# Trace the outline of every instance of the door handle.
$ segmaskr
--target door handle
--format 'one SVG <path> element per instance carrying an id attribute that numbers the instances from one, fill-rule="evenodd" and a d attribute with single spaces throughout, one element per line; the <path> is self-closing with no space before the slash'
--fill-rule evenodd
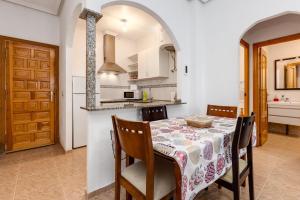
<path id="1" fill-rule="evenodd" d="M 50 93 L 50 101 L 53 102 L 54 100 L 54 92 L 52 90 Z"/>

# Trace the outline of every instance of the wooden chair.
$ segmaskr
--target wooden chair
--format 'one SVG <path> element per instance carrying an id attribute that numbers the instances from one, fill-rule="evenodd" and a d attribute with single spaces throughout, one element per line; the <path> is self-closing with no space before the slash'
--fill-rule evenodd
<path id="1" fill-rule="evenodd" d="M 126 190 L 127 199 L 131 199 L 133 198 L 138 200 L 142 199 L 149 200 L 167 199 L 173 197 L 174 192 L 176 187 L 172 163 L 162 158 L 154 158 L 154 154 L 151 137 L 151 132 L 149 122 L 133 122 L 120 119 L 115 116 L 112 116 L 115 138 L 115 151 L 116 155 L 115 164 L 115 200 L 120 200 L 120 187 L 123 186 Z M 127 163 L 127 167 L 121 172 L 121 150 L 123 150 L 129 158 Z M 134 162 L 135 158 L 141 160 L 135 163 Z"/>
<path id="2" fill-rule="evenodd" d="M 167 110 L 166 106 L 160 106 L 156 107 L 150 107 L 142 108 L 142 115 L 143 121 L 155 121 L 159 120 L 166 119 L 168 118 L 167 111 Z"/>
<path id="3" fill-rule="evenodd" d="M 253 112 L 252 115 L 248 117 L 239 117 L 238 120 L 233 140 L 232 149 L 232 168 L 222 177 L 215 182 L 220 185 L 234 192 L 234 200 L 240 200 L 240 187 L 248 176 L 249 188 L 249 192 L 250 200 L 254 200 L 254 193 L 253 172 L 253 168 L 252 135 L 255 118 Z M 247 148 L 247 159 L 246 161 L 239 158 L 240 149 L 244 149 L 242 148 Z"/>
<path id="4" fill-rule="evenodd" d="M 212 105 L 208 105 L 207 110 L 207 115 L 222 117 L 235 118 L 237 117 L 237 107 L 231 106 L 226 106 Z"/>

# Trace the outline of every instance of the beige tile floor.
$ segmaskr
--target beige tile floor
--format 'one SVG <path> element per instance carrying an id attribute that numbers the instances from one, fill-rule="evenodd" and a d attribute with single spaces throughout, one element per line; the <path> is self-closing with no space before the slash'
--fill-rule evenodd
<path id="1" fill-rule="evenodd" d="M 86 149 L 84 148 L 73 151 L 69 153 L 64 153 L 63 149 L 58 145 L 45 147 L 31 150 L 8 154 L 4 156 L 0 156 L 0 200 L 80 200 L 85 199 L 86 173 Z"/>
<path id="2" fill-rule="evenodd" d="M 85 199 L 86 168 L 86 152 L 85 148 L 76 150 L 66 154 L 63 151 L 58 145 L 48 147 L 10 154 L 0 157 L 0 200 L 80 200 Z M 268 142 L 263 147 L 255 148 L 254 153 L 255 191 L 256 199 L 263 200 L 300 200 L 300 137 L 294 136 L 287 136 L 276 134 L 270 134 Z M 232 199 L 232 193 L 224 189 L 218 190 L 216 186 L 212 185 L 208 191 L 204 191 L 199 194 L 197 200 L 228 200 Z M 114 199 L 114 191 L 112 189 L 92 198 L 92 200 L 107 200 Z M 247 187 L 241 190 L 242 199 L 248 199 L 248 192 Z M 122 198 L 124 200 L 124 191 Z"/>

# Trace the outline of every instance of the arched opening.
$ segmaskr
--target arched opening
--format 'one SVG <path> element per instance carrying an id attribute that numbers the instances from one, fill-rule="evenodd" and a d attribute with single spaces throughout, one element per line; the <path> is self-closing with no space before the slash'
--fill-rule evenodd
<path id="1" fill-rule="evenodd" d="M 297 60 L 300 55 L 298 55 L 300 48 L 300 15 L 292 12 L 285 12 L 278 15 L 261 20 L 250 27 L 243 35 L 241 39 L 247 42 L 250 46 L 249 63 L 249 89 L 249 108 L 256 113 L 257 135 L 257 144 L 262 145 L 268 140 L 269 132 L 275 132 L 284 134 L 288 134 L 289 129 L 292 129 L 289 134 L 296 134 L 297 130 L 296 123 L 286 117 L 298 117 L 294 116 L 284 115 L 278 112 L 272 108 L 279 107 L 283 110 L 285 109 L 284 103 L 289 102 L 292 106 L 299 99 L 300 95 L 297 82 L 298 73 L 300 78 L 300 66 L 299 68 L 299 74 L 297 70 Z M 294 70 L 293 77 L 288 78 L 287 73 L 282 69 L 293 64 Z M 287 88 L 277 86 L 281 84 L 283 86 L 288 84 Z M 241 69 L 245 66 L 241 63 L 240 67 Z M 282 80 L 289 80 L 286 83 Z M 240 53 L 242 59 L 242 49 Z M 281 72 L 279 68 L 282 68 Z"/>
<path id="2" fill-rule="evenodd" d="M 178 93 L 177 91 L 178 87 L 177 82 L 178 75 L 177 70 L 177 57 L 180 50 L 178 43 L 170 29 L 161 18 L 149 9 L 142 5 L 125 1 L 114 1 L 114 2 L 103 5 L 100 12 L 104 16 L 97 22 L 96 39 L 96 103 L 108 104 L 115 100 L 120 102 L 127 98 L 140 101 L 143 97 L 142 93 L 147 93 L 150 102 L 157 100 L 166 100 L 170 101 L 175 99 Z M 73 118 L 73 148 L 82 147 L 87 145 L 86 130 L 84 126 L 87 113 L 79 107 L 85 106 L 85 83 L 86 61 L 86 21 L 77 18 L 70 56 L 72 57 L 71 71 L 72 75 Z M 109 153 L 113 153 L 109 132 L 98 142 L 97 146 L 101 146 L 105 148 L 108 153 L 104 159 L 108 161 L 105 165 L 112 169 L 111 162 L 113 158 Z M 89 181 L 87 187 L 88 192 L 107 185 L 106 180 L 112 179 L 112 171 L 108 171 L 106 175 L 93 182 Z M 127 73 L 117 73 L 101 70 L 107 57 Z M 134 98 L 124 96 L 129 92 L 132 94 Z M 90 161 L 89 166 L 95 165 L 94 161 Z M 89 143 L 88 151 L 93 144 Z M 110 117 L 109 113 L 105 119 Z M 89 174 L 95 171 L 90 170 Z"/>

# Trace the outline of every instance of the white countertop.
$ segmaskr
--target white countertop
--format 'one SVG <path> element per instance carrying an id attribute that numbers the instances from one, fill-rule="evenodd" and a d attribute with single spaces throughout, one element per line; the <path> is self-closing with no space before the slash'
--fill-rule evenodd
<path id="1" fill-rule="evenodd" d="M 300 102 L 288 102 L 281 101 L 277 102 L 268 102 L 269 107 L 300 107 Z"/>

